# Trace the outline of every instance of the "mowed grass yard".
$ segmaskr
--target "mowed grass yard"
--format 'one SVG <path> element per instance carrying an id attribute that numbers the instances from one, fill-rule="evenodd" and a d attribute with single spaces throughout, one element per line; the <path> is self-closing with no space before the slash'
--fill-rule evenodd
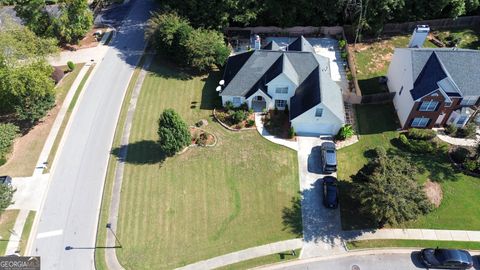
<path id="1" fill-rule="evenodd" d="M 399 227 L 414 228 L 478 230 L 480 226 L 480 197 L 477 192 L 480 188 L 480 179 L 457 172 L 451 166 L 446 155 L 418 155 L 406 153 L 395 147 L 391 140 L 398 137 L 396 118 L 392 103 L 384 105 L 364 105 L 356 106 L 357 121 L 359 127 L 360 141 L 353 145 L 339 150 L 338 155 L 340 187 L 340 202 L 343 228 L 348 230 L 353 229 L 364 229 L 376 227 L 367 216 L 359 213 L 357 205 L 347 194 L 351 194 L 351 176 L 355 174 L 367 163 L 369 154 L 368 150 L 381 146 L 393 153 L 405 155 L 421 170 L 418 175 L 413 176 L 419 183 L 423 183 L 428 179 L 440 182 L 443 193 L 443 199 L 439 208 L 415 221 L 400 225 Z"/>
<path id="2" fill-rule="evenodd" d="M 170 269 L 227 253 L 263 244 L 297 237 L 283 224 L 282 211 L 290 207 L 292 198 L 298 196 L 298 169 L 296 152 L 271 143 L 263 139 L 256 131 L 230 132 L 211 120 L 212 109 L 220 104 L 215 88 L 220 76 L 220 72 L 213 72 L 207 77 L 191 77 L 159 59 L 152 67 L 152 71 L 145 79 L 134 118 L 124 174 L 118 230 L 118 236 L 124 248 L 116 250 L 120 261 L 126 269 Z M 163 160 L 157 145 L 157 122 L 162 110 L 173 107 L 190 125 L 201 119 L 208 119 L 210 124 L 204 128 L 219 137 L 217 146 L 210 148 L 193 148 L 180 155 Z"/>

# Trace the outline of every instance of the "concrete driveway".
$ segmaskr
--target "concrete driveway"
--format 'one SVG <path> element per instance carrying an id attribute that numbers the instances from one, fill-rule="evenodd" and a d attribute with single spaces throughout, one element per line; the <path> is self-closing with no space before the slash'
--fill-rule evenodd
<path id="1" fill-rule="evenodd" d="M 320 166 L 320 145 L 326 141 L 331 141 L 331 138 L 305 137 L 297 137 L 299 147 L 298 152 L 300 187 L 302 197 L 302 209 L 303 231 L 305 244 L 300 258 L 308 258 L 320 256 L 325 256 L 345 252 L 341 239 L 341 228 L 340 213 L 339 209 L 328 209 L 324 207 L 322 202 L 323 198 L 322 185 L 324 175 L 322 174 Z M 331 175 L 336 177 L 336 174 Z"/>

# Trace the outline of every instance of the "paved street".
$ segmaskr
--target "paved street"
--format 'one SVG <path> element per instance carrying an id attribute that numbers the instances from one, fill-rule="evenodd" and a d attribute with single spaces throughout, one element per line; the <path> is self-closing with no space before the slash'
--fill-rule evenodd
<path id="1" fill-rule="evenodd" d="M 375 270 L 403 270 L 426 269 L 421 262 L 418 251 L 398 250 L 399 251 L 385 252 L 380 251 L 378 252 L 372 251 L 370 255 L 369 252 L 358 252 L 341 256 L 336 256 L 328 258 L 319 258 L 308 260 L 304 260 L 260 268 L 258 269 L 271 270 L 276 269 L 301 270 Z M 474 269 L 480 269 L 478 261 L 478 256 L 474 256 Z"/>
<path id="2" fill-rule="evenodd" d="M 77 105 L 78 109 L 71 119 L 65 134 L 64 144 L 57 154 L 59 158 L 52 171 L 49 187 L 40 216 L 37 229 L 34 233 L 34 238 L 28 254 L 41 256 L 42 269 L 94 269 L 94 251 L 98 217 L 100 206 L 104 180 L 112 141 L 119 113 L 126 88 L 144 46 L 143 25 L 148 18 L 153 5 L 152 1 L 136 0 L 129 5 L 131 9 L 127 16 L 124 25 L 119 28 L 116 36 L 88 86 L 84 91 L 83 96 Z M 99 230 L 104 229 L 106 224 L 99 224 Z M 67 245 L 73 249 L 67 250 Z"/>

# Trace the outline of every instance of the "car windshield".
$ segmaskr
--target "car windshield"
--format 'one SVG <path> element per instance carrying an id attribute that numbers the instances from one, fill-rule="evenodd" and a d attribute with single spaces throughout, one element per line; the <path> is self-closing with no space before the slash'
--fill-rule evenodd
<path id="1" fill-rule="evenodd" d="M 336 153 L 335 152 L 334 150 L 328 150 L 325 152 L 332 154 Z"/>

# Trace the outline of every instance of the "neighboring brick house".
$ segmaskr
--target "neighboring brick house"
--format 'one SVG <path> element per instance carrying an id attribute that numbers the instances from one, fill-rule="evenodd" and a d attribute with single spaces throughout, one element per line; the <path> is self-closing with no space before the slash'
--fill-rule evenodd
<path id="1" fill-rule="evenodd" d="M 451 124 L 462 127 L 469 121 L 478 109 L 480 93 L 480 77 L 479 73 L 480 51 L 475 50 L 457 49 L 396 48 L 388 72 L 388 87 L 390 92 L 396 93 L 393 101 L 401 124 L 404 129 L 412 127 L 429 128 Z"/>

